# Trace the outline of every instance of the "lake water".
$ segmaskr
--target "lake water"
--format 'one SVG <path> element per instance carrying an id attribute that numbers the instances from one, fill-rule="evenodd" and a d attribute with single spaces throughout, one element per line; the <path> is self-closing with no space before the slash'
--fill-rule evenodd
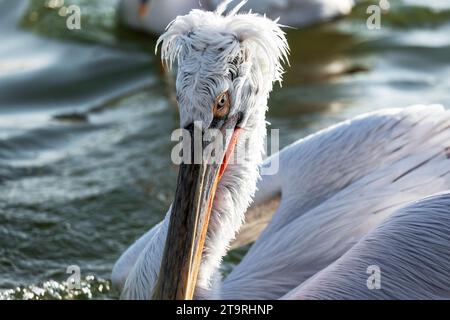
<path id="1" fill-rule="evenodd" d="M 170 132 L 178 126 L 178 115 L 170 97 L 172 88 L 161 74 L 159 60 L 154 54 L 155 38 L 126 29 L 117 23 L 117 0 L 74 0 L 66 2 L 80 6 L 82 11 L 81 30 L 67 30 L 65 18 L 46 6 L 47 1 L 0 0 L 0 299 L 115 298 L 119 295 L 110 288 L 110 273 L 115 260 L 136 238 L 162 219 L 173 197 L 177 170 L 170 160 Z M 366 8 L 376 1 L 362 1 L 349 16 L 330 23 L 301 30 L 287 30 L 291 49 L 291 66 L 287 71 L 282 89 L 277 88 L 271 97 L 268 118 L 272 128 L 279 128 L 282 146 L 330 125 L 370 110 L 424 103 L 440 103 L 450 107 L 450 1 L 392 0 L 390 9 L 381 16 L 381 30 L 368 30 Z M 66 268 L 70 265 L 79 265 L 83 279 L 82 290 L 68 290 Z M 229 253 L 223 270 L 230 270 L 246 251 L 242 249 Z"/>

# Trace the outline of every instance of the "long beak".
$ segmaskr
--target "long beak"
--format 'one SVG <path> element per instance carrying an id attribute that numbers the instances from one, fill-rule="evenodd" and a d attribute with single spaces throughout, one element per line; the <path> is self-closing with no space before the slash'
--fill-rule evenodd
<path id="1" fill-rule="evenodd" d="M 142 19 L 146 16 L 149 10 L 150 6 L 150 1 L 148 0 L 140 0 L 139 7 L 138 6 L 139 13 L 139 18 Z"/>
<path id="2" fill-rule="evenodd" d="M 163 257 L 157 283 L 152 298 L 159 300 L 189 300 L 193 298 L 200 266 L 216 188 L 225 170 L 237 140 L 240 130 L 236 125 L 239 117 L 235 116 L 227 121 L 221 130 L 223 134 L 226 149 L 222 163 L 210 164 L 180 164 L 177 185 Z M 192 125 L 191 137 L 194 137 Z"/>

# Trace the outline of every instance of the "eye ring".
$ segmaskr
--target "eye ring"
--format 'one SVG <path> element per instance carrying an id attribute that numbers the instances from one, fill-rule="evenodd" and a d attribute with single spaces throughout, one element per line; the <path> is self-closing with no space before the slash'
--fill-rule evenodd
<path id="1" fill-rule="evenodd" d="M 230 99 L 229 92 L 227 91 L 220 94 L 216 97 L 214 105 L 213 112 L 215 118 L 222 118 L 228 115 L 228 114 L 230 110 Z"/>

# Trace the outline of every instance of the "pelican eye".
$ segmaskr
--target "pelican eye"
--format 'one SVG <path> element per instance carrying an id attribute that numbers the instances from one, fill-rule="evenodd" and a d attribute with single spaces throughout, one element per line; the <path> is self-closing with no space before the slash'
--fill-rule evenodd
<path id="1" fill-rule="evenodd" d="M 214 117 L 218 118 L 222 118 L 227 116 L 230 110 L 230 100 L 229 93 L 230 92 L 226 91 L 217 96 L 215 100 L 213 111 Z"/>

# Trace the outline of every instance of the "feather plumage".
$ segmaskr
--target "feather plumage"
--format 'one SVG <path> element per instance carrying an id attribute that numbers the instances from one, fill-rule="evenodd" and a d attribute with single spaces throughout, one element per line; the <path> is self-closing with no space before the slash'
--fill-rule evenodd
<path id="1" fill-rule="evenodd" d="M 279 172 L 272 176 L 263 176 L 260 182 L 258 168 L 262 161 L 267 100 L 274 81 L 280 81 L 288 51 L 286 39 L 277 22 L 251 13 L 241 14 L 234 12 L 224 15 L 228 1 L 215 12 L 192 11 L 189 15 L 177 18 L 159 40 L 162 57 L 170 65 L 178 63 L 177 90 L 180 107 L 180 122 L 182 126 L 201 119 L 206 128 L 212 122 L 211 104 L 218 92 L 230 90 L 233 108 L 231 113 L 244 112 L 243 133 L 236 146 L 237 151 L 246 149 L 248 155 L 243 162 L 230 164 L 218 186 L 215 197 L 196 288 L 196 298 L 267 299 L 279 298 L 304 283 L 325 285 L 320 291 L 293 291 L 308 297 L 338 297 L 340 292 L 319 279 L 327 279 L 329 268 L 343 268 L 352 257 L 359 257 L 370 244 L 370 235 L 383 241 L 374 250 L 381 253 L 389 246 L 388 232 L 396 232 L 394 226 L 405 222 L 394 240 L 411 239 L 420 226 L 435 231 L 420 234 L 424 241 L 414 241 L 419 251 L 436 244 L 430 251 L 436 250 L 449 240 L 441 235 L 449 229 L 444 219 L 440 225 L 434 219 L 443 215 L 441 208 L 430 210 L 430 217 L 422 219 L 424 213 L 415 214 L 414 206 L 401 209 L 411 203 L 434 193 L 450 189 L 450 113 L 441 106 L 419 106 L 379 111 L 355 118 L 298 141 L 267 160 L 263 166 L 279 158 Z M 165 219 L 135 243 L 120 259 L 114 268 L 113 281 L 118 287 L 123 286 L 122 298 L 150 298 L 158 275 L 171 209 Z M 271 222 L 241 262 L 222 283 L 219 269 L 221 261 L 241 225 L 256 191 L 255 204 L 281 193 L 281 203 Z M 438 273 L 430 273 L 431 279 L 421 282 L 403 281 L 399 289 L 391 288 L 388 297 L 438 297 L 439 288 L 431 285 L 443 277 L 450 278 L 448 269 L 442 267 Z M 394 274 L 403 268 L 414 273 L 421 258 L 415 255 L 404 255 L 402 251 L 396 251 L 398 264 L 381 266 L 385 272 Z M 449 251 L 432 257 L 440 260 L 427 260 L 427 268 L 442 266 L 449 258 Z M 361 291 L 358 298 L 373 297 Z M 426 212 L 428 201 L 418 211 Z M 344 276 L 341 283 L 352 287 Z M 415 289 L 421 295 L 410 295 Z"/>

